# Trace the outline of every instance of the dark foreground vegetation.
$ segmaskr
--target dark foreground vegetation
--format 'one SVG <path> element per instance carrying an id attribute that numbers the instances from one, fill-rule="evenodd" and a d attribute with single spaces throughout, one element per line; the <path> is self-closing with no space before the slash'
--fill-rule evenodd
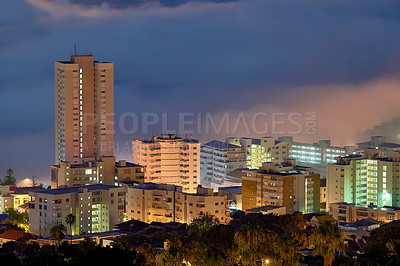
<path id="1" fill-rule="evenodd" d="M 308 226 L 301 213 L 282 216 L 255 214 L 246 214 L 237 211 L 229 225 L 221 224 L 213 216 L 207 215 L 193 221 L 186 232 L 167 231 L 157 231 L 150 234 L 133 234 L 117 239 L 106 247 L 96 245 L 93 239 L 87 238 L 79 244 L 72 245 L 66 241 L 40 247 L 36 244 L 29 244 L 20 239 L 16 241 L 4 243 L 0 251 L 0 265 L 41 265 L 45 266 L 62 265 L 182 265 L 190 263 L 190 265 L 297 265 L 301 263 L 312 265 L 400 265 L 400 224 L 394 223 L 382 226 L 372 232 L 367 244 L 361 252 L 354 253 L 348 252 L 344 234 L 336 225 L 329 223 L 324 223 L 315 228 Z"/>

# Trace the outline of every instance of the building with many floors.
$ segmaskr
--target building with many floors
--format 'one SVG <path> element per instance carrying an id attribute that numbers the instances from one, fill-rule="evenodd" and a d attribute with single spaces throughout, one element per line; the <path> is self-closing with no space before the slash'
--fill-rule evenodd
<path id="1" fill-rule="evenodd" d="M 246 161 L 246 165 L 244 167 L 251 169 L 257 169 L 262 166 L 262 163 L 269 161 L 269 148 L 275 145 L 275 140 L 270 137 L 264 137 L 260 139 L 243 137 L 241 138 L 227 138 L 226 141 L 227 143 L 238 146 L 243 148 L 245 156 Z"/>
<path id="2" fill-rule="evenodd" d="M 287 159 L 283 164 L 279 165 L 272 163 L 263 163 L 263 166 L 258 170 L 245 170 L 246 176 L 243 177 L 242 184 L 242 208 L 245 210 L 268 205 L 285 207 L 288 214 L 298 211 L 305 213 L 316 212 L 320 211 L 320 175 L 314 172 L 314 169 L 310 167 L 297 166 L 296 161 Z"/>
<path id="3" fill-rule="evenodd" d="M 196 193 L 197 187 L 200 181 L 200 142 L 190 137 L 181 138 L 173 134 L 165 134 L 158 136 L 154 136 L 151 141 L 141 140 L 132 140 L 133 163 L 145 166 L 145 174 L 146 182 L 171 184 L 178 186 L 182 186 L 183 192 L 192 193 Z"/>
<path id="4" fill-rule="evenodd" d="M 222 223 L 226 223 L 229 218 L 228 200 L 226 195 L 220 195 L 209 188 L 197 187 L 196 193 L 185 193 L 182 187 L 173 185 L 165 184 L 146 183 L 144 184 L 137 184 L 128 188 L 126 198 L 127 203 L 126 210 L 127 219 L 133 219 L 148 223 L 155 222 L 161 222 L 165 223 L 170 222 L 188 223 L 204 214 L 208 213 L 213 215 L 219 219 Z"/>
<path id="5" fill-rule="evenodd" d="M 236 145 L 231 144 L 224 142 L 214 140 L 201 145 L 200 162 L 200 174 L 201 184 L 205 186 L 213 188 L 214 190 L 218 190 L 218 188 L 225 185 L 225 181 L 229 173 L 239 168 L 243 168 L 247 165 L 246 163 L 246 159 L 243 148 Z"/>
<path id="6" fill-rule="evenodd" d="M 65 217 L 69 214 L 75 215 L 76 221 L 72 226 L 72 234 L 93 233 L 103 232 L 112 230 L 114 225 L 122 222 L 124 218 L 124 188 L 101 184 L 71 187 L 46 190 L 29 193 L 32 198 L 29 204 L 29 231 L 33 234 L 44 237 L 50 236 L 50 229 L 55 225 L 60 224 L 64 224 L 68 230 L 68 234 L 71 234 L 69 226 L 65 221 Z"/>
<path id="7" fill-rule="evenodd" d="M 328 163 L 332 163 L 336 162 L 335 157 L 347 155 L 346 147 L 342 147 L 332 146 L 330 140 L 321 140 L 317 143 L 309 143 L 295 142 L 291 136 L 286 136 L 282 137 L 279 137 L 278 140 L 289 145 L 289 152 L 288 157 L 296 160 L 300 164 L 305 166 L 312 167 L 320 174 L 322 178 L 326 176 L 326 166 Z"/>
<path id="8" fill-rule="evenodd" d="M 338 202 L 343 202 L 352 203 L 362 206 L 374 205 L 378 207 L 391 206 L 400 207 L 400 153 L 393 152 L 391 157 L 380 157 L 378 149 L 366 149 L 363 155 L 352 155 L 344 157 L 338 157 L 336 163 L 327 165 L 327 205 Z"/>
<path id="9" fill-rule="evenodd" d="M 93 184 L 97 184 L 116 185 L 117 187 L 119 181 L 133 181 L 144 182 L 144 168 L 143 166 L 127 162 L 123 160 L 116 162 L 115 156 L 109 156 L 93 161 L 89 161 L 79 164 L 74 164 L 66 162 L 61 162 L 57 165 L 53 165 L 51 168 L 51 187 L 54 188 L 68 186 L 77 186 Z"/>
<path id="10" fill-rule="evenodd" d="M 93 55 L 75 55 L 71 56 L 69 61 L 59 61 L 55 62 L 55 163 L 67 162 L 75 164 L 79 164 L 89 161 L 98 160 L 104 156 L 114 156 L 114 98 L 113 63 L 106 62 L 104 63 L 96 61 Z"/>

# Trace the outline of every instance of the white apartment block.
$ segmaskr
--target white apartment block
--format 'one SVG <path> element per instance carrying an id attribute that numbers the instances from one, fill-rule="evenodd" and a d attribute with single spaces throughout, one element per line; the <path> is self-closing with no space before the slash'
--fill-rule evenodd
<path id="1" fill-rule="evenodd" d="M 213 140 L 201 146 L 201 153 L 200 176 L 202 185 L 212 188 L 217 191 L 219 187 L 227 186 L 226 184 L 227 174 L 239 168 L 243 168 L 247 165 L 245 156 L 243 148 L 241 147 L 224 142 Z"/>
<path id="2" fill-rule="evenodd" d="M 68 214 L 72 214 L 76 216 L 76 221 L 72 226 L 72 235 L 84 233 L 95 233 L 113 230 L 114 225 L 124 221 L 124 188 L 100 184 L 96 185 L 92 185 L 77 187 L 70 187 L 57 189 L 53 189 L 37 192 L 30 192 L 32 199 L 29 205 L 29 227 L 30 233 L 44 237 L 50 236 L 50 229 L 57 224 L 64 224 L 67 228 L 67 233 L 71 234 L 68 223 L 66 224 L 65 219 Z"/>
<path id="3" fill-rule="evenodd" d="M 128 187 L 126 201 L 127 199 L 126 214 L 129 220 L 133 219 L 149 223 L 154 222 L 171 222 L 188 223 L 204 214 L 208 213 L 214 215 L 223 223 L 228 222 L 229 213 L 227 196 L 214 193 L 212 189 L 206 188 L 198 187 L 196 193 L 186 193 L 182 191 L 182 187 L 172 185 L 162 184 L 147 183 Z"/>
<path id="4" fill-rule="evenodd" d="M 133 163 L 145 166 L 145 177 L 147 182 L 171 184 L 183 187 L 183 192 L 191 193 L 195 193 L 200 180 L 200 142 L 190 137 L 181 138 L 173 134 L 164 134 L 160 136 L 154 136 L 151 141 L 137 140 L 132 140 L 133 150 Z"/>

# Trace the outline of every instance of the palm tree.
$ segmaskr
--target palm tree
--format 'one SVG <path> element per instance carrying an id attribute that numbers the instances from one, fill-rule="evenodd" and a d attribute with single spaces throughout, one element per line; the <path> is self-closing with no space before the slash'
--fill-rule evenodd
<path id="1" fill-rule="evenodd" d="M 50 230 L 50 234 L 54 240 L 59 242 L 60 245 L 61 240 L 65 238 L 66 231 L 67 231 L 66 227 L 62 224 L 56 224 L 58 225 L 54 225 Z"/>
<path id="2" fill-rule="evenodd" d="M 14 185 L 16 184 L 16 180 L 14 176 L 13 178 L 13 171 L 12 169 L 8 169 L 7 172 L 7 176 L 4 177 L 6 178 L 4 178 L 2 183 L 6 185 Z"/>
<path id="3" fill-rule="evenodd" d="M 310 243 L 315 247 L 313 251 L 315 255 L 322 255 L 324 259 L 324 265 L 331 265 L 335 257 L 335 252 L 345 252 L 344 240 L 344 236 L 343 231 L 338 228 L 338 227 L 334 225 L 329 222 L 326 222 L 313 229 L 311 234 L 309 238 Z"/>
<path id="4" fill-rule="evenodd" d="M 76 216 L 72 214 L 68 214 L 65 218 L 66 223 L 69 225 L 71 233 L 71 245 L 72 243 L 72 234 L 73 236 L 72 229 L 72 223 L 73 225 L 76 221 Z"/>
<path id="5" fill-rule="evenodd" d="M 267 243 L 266 239 L 267 239 L 264 233 L 260 228 L 249 225 L 244 225 L 241 229 L 236 232 L 234 238 L 235 245 L 234 249 L 234 253 L 237 257 L 237 260 L 241 262 L 246 265 L 255 265 L 256 260 L 262 258 L 266 248 Z"/>
<path id="6" fill-rule="evenodd" d="M 283 265 L 298 265 L 301 255 L 300 251 L 302 247 L 302 242 L 295 236 L 284 235 L 279 237 L 274 241 L 273 251 L 274 249 L 275 260 L 277 261 L 281 261 Z"/>

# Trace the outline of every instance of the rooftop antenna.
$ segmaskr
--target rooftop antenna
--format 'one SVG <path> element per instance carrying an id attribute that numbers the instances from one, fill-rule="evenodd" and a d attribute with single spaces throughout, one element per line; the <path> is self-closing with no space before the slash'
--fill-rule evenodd
<path id="1" fill-rule="evenodd" d="M 77 55 L 76 50 L 76 44 L 74 44 L 74 56 L 76 56 Z"/>

